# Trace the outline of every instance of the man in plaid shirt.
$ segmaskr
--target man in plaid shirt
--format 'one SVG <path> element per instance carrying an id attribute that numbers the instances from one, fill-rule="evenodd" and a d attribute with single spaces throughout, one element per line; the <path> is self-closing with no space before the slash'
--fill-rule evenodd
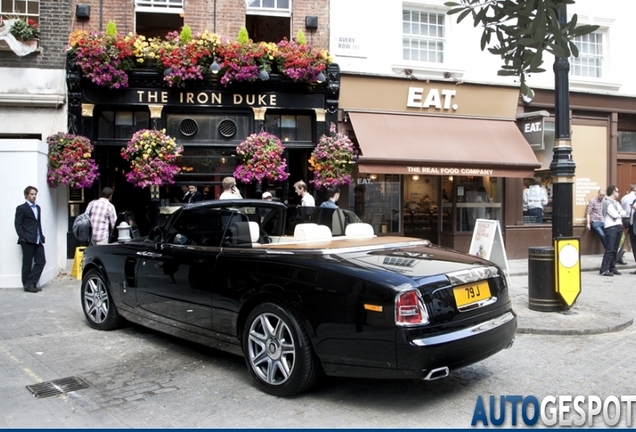
<path id="1" fill-rule="evenodd" d="M 114 230 L 117 217 L 115 208 L 111 202 L 113 193 L 113 189 L 109 187 L 106 187 L 101 191 L 99 199 L 90 203 L 90 217 L 92 228 L 92 245 L 104 244 L 108 244 L 110 233 Z"/>

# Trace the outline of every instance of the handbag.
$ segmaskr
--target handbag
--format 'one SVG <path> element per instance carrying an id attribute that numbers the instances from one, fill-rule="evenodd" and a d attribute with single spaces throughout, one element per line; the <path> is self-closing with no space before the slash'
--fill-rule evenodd
<path id="1" fill-rule="evenodd" d="M 85 212 L 81 214 L 77 217 L 73 223 L 72 231 L 76 238 L 81 242 L 90 242 L 92 238 L 92 226 L 90 218 L 90 212 L 92 208 L 93 201 L 92 200 Z"/>

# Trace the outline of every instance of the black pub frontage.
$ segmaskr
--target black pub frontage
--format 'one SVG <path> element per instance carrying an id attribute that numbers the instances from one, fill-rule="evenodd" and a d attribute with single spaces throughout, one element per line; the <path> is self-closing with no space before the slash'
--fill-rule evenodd
<path id="1" fill-rule="evenodd" d="M 100 189 L 110 186 L 115 190 L 112 201 L 118 213 L 130 212 L 142 236 L 180 205 L 182 186 L 195 185 L 206 199 L 217 199 L 222 191 L 221 183 L 224 177 L 232 176 L 238 163 L 235 153 L 236 147 L 251 134 L 266 131 L 279 137 L 285 148 L 289 178 L 283 182 L 237 183 L 243 197 L 259 199 L 263 190 L 271 191 L 279 201 L 292 205 L 299 204 L 299 199 L 291 186 L 298 180 L 311 180 L 308 164 L 309 156 L 322 135 L 329 132 L 329 124 L 336 124 L 340 86 L 340 72 L 337 64 L 328 65 L 325 82 L 305 83 L 294 82 L 276 73 L 264 81 L 234 83 L 224 86 L 217 75 L 209 73 L 204 81 L 198 81 L 179 88 L 167 87 L 160 72 L 150 69 L 138 69 L 130 72 L 128 88 L 110 89 L 98 86 L 83 76 L 71 58 L 67 64 L 68 112 L 68 129 L 70 133 L 87 136 L 95 146 L 94 157 L 99 167 L 99 177 L 92 187 L 83 191 L 71 190 L 69 202 L 69 228 L 67 238 L 67 255 L 71 259 L 78 243 L 71 231 L 73 220 L 86 209 L 88 202 L 99 197 Z M 119 153 L 135 132 L 144 129 L 163 129 L 185 149 L 178 161 L 180 172 L 171 186 L 139 188 L 127 182 L 125 175 L 130 166 Z"/>

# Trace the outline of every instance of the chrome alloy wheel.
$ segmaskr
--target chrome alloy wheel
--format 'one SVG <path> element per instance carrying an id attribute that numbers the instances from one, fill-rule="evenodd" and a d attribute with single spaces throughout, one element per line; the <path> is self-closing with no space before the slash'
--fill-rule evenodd
<path id="1" fill-rule="evenodd" d="M 105 284 L 101 277 L 97 275 L 95 275 L 87 280 L 85 284 L 83 299 L 84 301 L 84 309 L 88 317 L 96 324 L 102 324 L 108 317 L 110 305 L 110 298 Z"/>
<path id="2" fill-rule="evenodd" d="M 248 354 L 251 367 L 260 379 L 270 385 L 281 385 L 289 379 L 294 369 L 296 358 L 296 351 L 295 342 L 287 323 L 278 316 L 272 313 L 262 313 L 253 320 L 249 330 L 248 343 Z"/>

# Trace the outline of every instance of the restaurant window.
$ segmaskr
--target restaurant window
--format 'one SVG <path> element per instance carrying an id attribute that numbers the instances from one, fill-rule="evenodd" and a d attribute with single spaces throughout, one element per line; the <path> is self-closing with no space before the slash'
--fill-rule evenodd
<path id="1" fill-rule="evenodd" d="M 251 39 L 255 42 L 278 42 L 284 39 L 291 39 L 291 0 L 247 0 L 246 17 L 246 28 Z"/>
<path id="2" fill-rule="evenodd" d="M 551 174 L 547 171 L 543 172 L 537 172 L 534 177 L 524 179 L 523 201 L 523 217 L 524 225 L 530 224 L 547 223 L 552 223 L 552 181 Z"/>
<path id="3" fill-rule="evenodd" d="M 279 137 L 284 144 L 291 143 L 308 143 L 312 142 L 312 117 L 309 115 L 288 115 L 266 114 L 264 126 L 266 131 Z"/>
<path id="4" fill-rule="evenodd" d="M 456 232 L 473 232 L 477 219 L 484 219 L 497 220 L 502 224 L 502 183 L 499 178 L 493 177 L 463 176 L 444 176 L 442 182 L 442 208 L 443 220 L 442 231 L 449 231 L 453 229 L 450 223 L 454 223 Z M 454 218 L 452 222 L 448 216 L 452 211 L 455 206 Z"/>
<path id="5" fill-rule="evenodd" d="M 579 56 L 570 58 L 571 67 L 570 72 L 573 76 L 582 77 L 602 78 L 603 74 L 603 62 L 604 58 L 603 41 L 603 36 L 602 32 L 594 32 L 592 33 L 575 37 L 573 41 L 579 50 Z"/>
<path id="6" fill-rule="evenodd" d="M 37 24 L 39 24 L 39 0 L 2 0 L 0 3 L 0 7 L 1 21 L 7 19 L 19 19 L 26 20 L 31 19 Z"/>
<path id="7" fill-rule="evenodd" d="M 400 211 L 401 207 L 401 176 L 389 174 L 359 174 L 350 187 L 349 196 L 349 206 L 363 222 L 371 224 L 376 234 L 397 233 L 401 231 Z"/>
<path id="8" fill-rule="evenodd" d="M 163 38 L 168 33 L 172 31 L 180 31 L 184 23 L 184 0 L 135 0 L 135 29 L 137 34 L 145 36 L 146 38 L 157 37 Z"/>
<path id="9" fill-rule="evenodd" d="M 444 63 L 445 27 L 445 14 L 409 9 L 404 8 L 403 11 L 403 60 L 419 62 L 440 63 Z"/>
<path id="10" fill-rule="evenodd" d="M 149 128 L 150 122 L 150 116 L 148 111 L 102 111 L 97 115 L 98 121 L 98 139 L 103 140 L 122 139 L 129 140 L 136 131 Z"/>

